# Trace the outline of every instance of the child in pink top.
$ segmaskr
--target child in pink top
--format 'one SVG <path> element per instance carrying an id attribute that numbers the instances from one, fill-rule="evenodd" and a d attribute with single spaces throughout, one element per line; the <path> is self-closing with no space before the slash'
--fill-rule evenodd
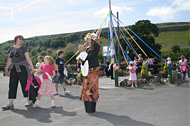
<path id="1" fill-rule="evenodd" d="M 55 65 L 53 57 L 49 56 L 45 56 L 44 60 L 44 64 L 39 68 L 41 69 L 35 69 L 36 72 L 41 72 L 39 71 L 43 70 L 42 79 L 42 83 L 40 88 L 38 92 L 38 96 L 37 100 L 34 105 L 34 107 L 37 107 L 39 103 L 39 101 L 42 95 L 51 96 L 51 98 L 52 102 L 51 100 L 52 107 L 55 107 L 54 96 L 56 94 L 56 90 L 52 82 L 52 80 L 55 75 L 55 67 L 57 70 L 57 66 Z"/>

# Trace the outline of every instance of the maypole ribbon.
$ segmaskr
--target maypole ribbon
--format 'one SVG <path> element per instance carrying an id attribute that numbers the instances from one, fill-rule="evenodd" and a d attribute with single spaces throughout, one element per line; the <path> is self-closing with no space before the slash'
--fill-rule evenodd
<path id="1" fill-rule="evenodd" d="M 73 57 L 74 59 L 74 55 L 75 56 L 79 53 L 79 49 L 68 61 L 63 65 L 65 66 Z M 85 43 L 83 46 L 85 46 L 87 44 Z"/>
<path id="2" fill-rule="evenodd" d="M 107 62 L 107 59 L 109 51 L 109 38 L 110 40 L 109 35 L 109 23 L 108 26 L 108 42 L 107 49 L 106 60 Z M 110 54 L 109 53 L 109 58 L 110 58 Z M 107 68 L 107 63 L 106 66 Z M 110 60 L 110 59 L 109 59 L 109 60 Z"/>
<path id="3" fill-rule="evenodd" d="M 126 26 L 130 31 L 142 41 L 146 46 L 150 49 L 159 57 L 165 62 L 167 62 L 158 54 L 148 45 L 135 33 L 128 27 Z M 114 14 L 113 15 L 121 24 L 123 27 L 122 23 L 123 24 Z"/>
<path id="4" fill-rule="evenodd" d="M 115 27 L 114 23 L 112 22 L 114 32 L 117 39 L 120 47 L 122 51 L 123 54 L 124 52 L 123 53 L 124 50 L 121 45 L 119 41 L 119 40 Z M 130 61 L 131 61 L 130 57 L 126 54 L 127 59 Z M 125 57 L 125 54 L 124 57 L 126 61 L 126 63 L 128 63 Z"/>
<path id="5" fill-rule="evenodd" d="M 111 11 L 107 14 L 106 18 L 104 18 L 103 22 L 101 24 L 98 29 L 99 30 L 96 29 L 95 29 L 93 33 L 95 33 L 96 31 L 97 30 L 97 31 L 98 32 L 106 21 L 109 16 L 111 12 Z"/>
<path id="6" fill-rule="evenodd" d="M 138 53 L 135 50 L 133 47 L 132 44 L 131 44 L 121 29 L 121 28 L 119 27 L 122 33 L 123 33 L 123 35 L 120 33 L 123 38 L 129 47 L 131 48 L 131 49 L 136 56 L 139 57 Z M 115 22 L 118 22 L 114 19 Z M 125 38 L 124 37 L 125 36 Z M 113 15 L 112 15 L 113 16 Z M 123 35 L 124 35 L 124 36 Z M 127 40 L 127 41 L 126 41 Z M 130 44 L 130 45 L 129 45 Z"/>
<path id="7" fill-rule="evenodd" d="M 145 55 L 147 57 L 148 56 L 144 51 L 138 44 L 132 36 L 123 25 L 124 24 L 121 24 L 124 29 L 129 35 L 137 45 Z M 118 20 L 118 19 L 117 18 L 117 20 Z"/>

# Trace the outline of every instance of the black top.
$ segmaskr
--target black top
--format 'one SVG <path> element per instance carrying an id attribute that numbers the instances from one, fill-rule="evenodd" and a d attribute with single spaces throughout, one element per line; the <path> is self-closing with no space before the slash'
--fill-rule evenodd
<path id="1" fill-rule="evenodd" d="M 64 69 L 63 66 L 64 68 L 64 62 L 63 58 L 61 58 L 57 57 L 55 60 L 55 62 L 58 66 L 59 73 L 63 73 Z"/>
<path id="2" fill-rule="evenodd" d="M 11 48 L 10 46 L 10 50 L 9 48 L 8 52 L 10 55 L 10 57 L 12 60 L 11 59 L 12 63 L 16 63 L 26 60 L 25 53 L 28 52 L 26 47 L 25 46 L 21 46 L 21 47 L 17 49 L 16 47 L 15 49 L 13 45 Z"/>
<path id="3" fill-rule="evenodd" d="M 88 59 L 89 64 L 89 68 L 92 68 L 99 67 L 98 56 L 99 51 L 100 49 L 100 45 L 97 43 L 95 43 L 93 47 L 93 50 L 89 50 L 89 48 L 85 51 L 89 54 L 88 55 L 86 59 L 87 61 Z"/>

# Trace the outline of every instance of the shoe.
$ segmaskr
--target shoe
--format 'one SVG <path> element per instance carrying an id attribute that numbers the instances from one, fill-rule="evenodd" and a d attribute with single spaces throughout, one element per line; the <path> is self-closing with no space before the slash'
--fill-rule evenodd
<path id="1" fill-rule="evenodd" d="M 135 86 L 131 85 L 132 88 Z"/>
<path id="2" fill-rule="evenodd" d="M 36 101 L 33 105 L 33 107 L 38 107 L 39 103 L 39 101 Z"/>
<path id="3" fill-rule="evenodd" d="M 33 105 L 32 101 L 27 101 L 27 104 L 26 102 L 25 107 L 32 106 Z"/>
<path id="4" fill-rule="evenodd" d="M 67 95 L 71 93 L 71 91 L 63 91 L 65 96 L 66 95 Z"/>
<path id="5" fill-rule="evenodd" d="M 58 95 L 58 91 L 56 91 L 56 95 Z"/>
<path id="6" fill-rule="evenodd" d="M 55 102 L 51 102 L 52 108 L 56 107 Z"/>
<path id="7" fill-rule="evenodd" d="M 137 85 L 134 86 L 137 87 Z"/>
<path id="8" fill-rule="evenodd" d="M 6 104 L 6 105 L 1 108 L 4 110 L 14 109 L 14 105 L 9 103 Z"/>

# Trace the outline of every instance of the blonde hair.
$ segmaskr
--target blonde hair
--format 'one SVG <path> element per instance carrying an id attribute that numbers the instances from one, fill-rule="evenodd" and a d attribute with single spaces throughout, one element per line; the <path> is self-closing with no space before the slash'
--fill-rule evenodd
<path id="1" fill-rule="evenodd" d="M 78 48 L 78 50 L 82 50 L 85 51 L 85 46 L 83 45 L 79 45 Z"/>
<path id="2" fill-rule="evenodd" d="M 45 56 L 45 59 L 47 59 L 50 66 L 51 64 L 55 69 L 56 70 L 58 71 L 58 66 L 56 65 L 54 60 L 53 57 L 49 56 Z"/>

